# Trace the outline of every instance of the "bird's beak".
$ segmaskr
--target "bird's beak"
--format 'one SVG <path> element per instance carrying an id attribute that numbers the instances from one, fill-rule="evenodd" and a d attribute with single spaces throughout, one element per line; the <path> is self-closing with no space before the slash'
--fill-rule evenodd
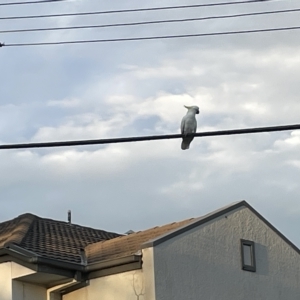
<path id="1" fill-rule="evenodd" d="M 197 110 L 196 114 L 199 114 L 199 110 Z"/>

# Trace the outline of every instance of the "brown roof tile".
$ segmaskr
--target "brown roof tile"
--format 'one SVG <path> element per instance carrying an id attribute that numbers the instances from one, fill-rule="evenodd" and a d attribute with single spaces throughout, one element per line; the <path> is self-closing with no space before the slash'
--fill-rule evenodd
<path id="1" fill-rule="evenodd" d="M 140 250 L 143 243 L 172 231 L 193 221 L 194 219 L 183 220 L 185 221 L 177 222 L 158 227 L 155 227 L 147 230 L 141 231 L 124 236 L 120 236 L 116 238 L 106 241 L 99 242 L 92 244 L 88 245 L 85 249 L 86 255 L 89 263 L 93 263 L 101 261 L 124 257 L 135 254 Z"/>
<path id="2" fill-rule="evenodd" d="M 42 218 L 31 214 L 23 214 L 16 218 L 6 222 L 0 223 L 0 248 L 12 243 L 13 243 L 24 249 L 31 251 L 43 257 L 66 261 L 68 262 L 81 263 L 80 250 L 89 244 L 105 240 L 108 240 L 120 236 L 119 234 L 77 225 L 55 220 Z"/>

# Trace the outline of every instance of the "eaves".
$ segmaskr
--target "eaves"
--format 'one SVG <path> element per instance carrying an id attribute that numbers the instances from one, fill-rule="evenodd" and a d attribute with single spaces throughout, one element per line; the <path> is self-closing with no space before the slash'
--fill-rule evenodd
<path id="1" fill-rule="evenodd" d="M 26 250 L 18 246 L 12 244 L 0 249 L 0 262 L 14 261 L 19 264 L 31 269 L 37 272 L 41 272 L 65 276 L 69 278 L 73 278 L 79 281 L 83 281 L 98 277 L 110 275 L 136 269 L 140 269 L 142 266 L 142 255 L 133 255 L 95 263 L 91 264 L 81 264 L 46 258 L 36 254 L 36 253 Z"/>

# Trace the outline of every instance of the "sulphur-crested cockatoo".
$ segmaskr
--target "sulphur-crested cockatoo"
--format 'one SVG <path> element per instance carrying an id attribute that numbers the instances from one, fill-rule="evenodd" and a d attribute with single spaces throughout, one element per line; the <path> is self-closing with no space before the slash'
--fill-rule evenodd
<path id="1" fill-rule="evenodd" d="M 189 149 L 189 146 L 192 141 L 194 137 L 192 134 L 196 133 L 197 125 L 197 123 L 195 115 L 200 113 L 199 112 L 199 107 L 197 106 L 183 106 L 188 109 L 187 113 L 183 118 L 181 124 L 181 133 L 183 136 L 182 144 L 181 145 L 181 149 L 184 150 Z"/>

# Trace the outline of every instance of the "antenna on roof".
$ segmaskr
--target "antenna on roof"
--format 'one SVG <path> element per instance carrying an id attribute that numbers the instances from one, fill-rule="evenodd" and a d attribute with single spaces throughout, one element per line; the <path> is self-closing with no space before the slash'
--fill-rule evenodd
<path id="1" fill-rule="evenodd" d="M 68 210 L 68 223 L 71 224 L 71 210 Z"/>
<path id="2" fill-rule="evenodd" d="M 125 232 L 126 235 L 129 235 L 135 232 L 132 230 L 127 230 L 129 231 Z"/>

